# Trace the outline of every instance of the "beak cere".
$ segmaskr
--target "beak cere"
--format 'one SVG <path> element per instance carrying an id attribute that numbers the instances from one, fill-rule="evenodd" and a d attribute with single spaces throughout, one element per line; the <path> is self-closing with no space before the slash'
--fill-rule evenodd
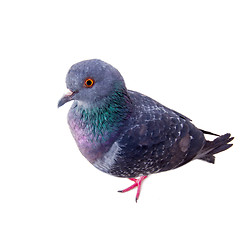
<path id="1" fill-rule="evenodd" d="M 70 89 L 69 92 L 62 97 L 59 101 L 58 104 L 58 108 L 65 104 L 67 102 L 73 100 L 73 98 L 72 98 L 76 92 L 72 92 Z"/>

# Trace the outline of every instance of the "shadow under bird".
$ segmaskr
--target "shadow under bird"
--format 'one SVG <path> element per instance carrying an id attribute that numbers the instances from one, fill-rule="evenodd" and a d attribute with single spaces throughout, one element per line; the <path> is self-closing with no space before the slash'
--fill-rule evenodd
<path id="1" fill-rule="evenodd" d="M 200 159 L 213 164 L 215 159 L 214 155 L 227 149 L 233 145 L 228 143 L 234 138 L 228 133 L 221 136 L 197 128 L 192 124 L 190 119 L 179 113 L 138 92 L 127 90 L 124 80 L 119 71 L 109 64 L 97 59 L 93 59 L 80 62 L 73 65 L 70 69 L 66 78 L 66 82 L 69 93 L 63 96 L 58 103 L 58 108 L 69 101 L 74 100 L 68 114 L 68 123 L 74 138 L 82 155 L 92 164 L 100 170 L 111 175 L 119 177 L 128 178 L 134 182 L 134 184 L 119 192 L 126 192 L 137 187 L 136 202 L 140 194 L 141 183 L 148 175 L 174 169 L 184 165 L 195 159 Z M 204 134 L 209 134 L 217 136 L 213 141 L 206 140 Z"/>

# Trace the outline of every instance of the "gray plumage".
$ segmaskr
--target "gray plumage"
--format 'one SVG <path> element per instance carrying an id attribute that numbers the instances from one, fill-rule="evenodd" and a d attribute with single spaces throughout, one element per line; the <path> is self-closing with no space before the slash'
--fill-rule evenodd
<path id="1" fill-rule="evenodd" d="M 68 122 L 72 133 L 81 152 L 94 166 L 100 170 L 115 176 L 120 177 L 132 178 L 140 176 L 144 176 L 177 168 L 189 162 L 194 159 L 201 159 L 214 164 L 214 154 L 218 153 L 227 149 L 233 145 L 228 143 L 233 139 L 227 134 L 218 137 L 213 141 L 206 141 L 204 134 L 217 135 L 197 128 L 192 124 L 190 119 L 179 113 L 164 106 L 152 99 L 137 92 L 131 91 L 126 89 L 124 81 L 120 73 L 110 65 L 100 60 L 93 59 L 81 62 L 73 65 L 68 73 L 66 81 L 67 85 L 71 92 L 63 97 L 59 102 L 58 107 L 71 100 L 75 100 L 68 114 Z"/>

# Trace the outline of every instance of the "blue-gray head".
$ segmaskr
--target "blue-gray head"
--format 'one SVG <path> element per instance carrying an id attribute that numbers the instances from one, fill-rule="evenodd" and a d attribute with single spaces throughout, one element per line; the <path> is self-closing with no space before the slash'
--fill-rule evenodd
<path id="1" fill-rule="evenodd" d="M 81 101 L 83 105 L 88 106 L 100 103 L 107 97 L 111 95 L 116 91 L 126 89 L 124 81 L 119 71 L 109 64 L 100 60 L 96 59 L 91 59 L 93 60 L 88 60 L 77 63 L 72 66 L 69 71 L 66 78 L 66 84 L 70 92 L 61 98 L 58 104 L 58 108 L 67 102 L 72 100 L 76 100 Z"/>

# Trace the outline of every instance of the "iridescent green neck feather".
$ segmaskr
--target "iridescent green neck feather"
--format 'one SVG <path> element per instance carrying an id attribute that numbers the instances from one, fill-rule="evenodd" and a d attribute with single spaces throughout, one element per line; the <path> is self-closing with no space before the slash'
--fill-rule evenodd
<path id="1" fill-rule="evenodd" d="M 122 88 L 123 89 L 115 90 L 113 94 L 104 98 L 102 102 L 92 104 L 86 107 L 78 102 L 76 108 L 76 115 L 80 117 L 86 133 L 91 141 L 98 140 L 105 141 L 109 139 L 114 136 L 117 131 L 124 125 L 124 121 L 129 117 L 132 108 L 132 104 L 126 89 Z"/>

